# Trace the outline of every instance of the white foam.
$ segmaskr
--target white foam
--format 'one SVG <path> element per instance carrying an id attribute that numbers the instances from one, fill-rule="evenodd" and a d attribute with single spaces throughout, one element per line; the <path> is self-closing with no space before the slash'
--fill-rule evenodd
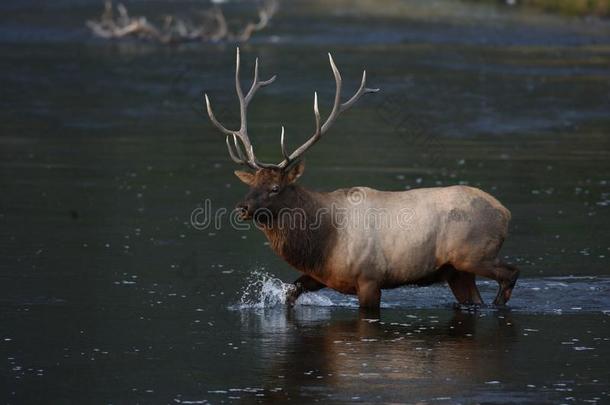
<path id="1" fill-rule="evenodd" d="M 292 284 L 284 283 L 283 281 L 271 274 L 262 270 L 256 270 L 251 273 L 242 289 L 240 298 L 237 303 L 230 308 L 235 309 L 260 309 L 286 305 L 286 295 L 293 286 Z M 297 306 L 309 306 L 328 307 L 337 305 L 329 297 L 315 293 L 305 293 L 299 297 L 295 304 Z"/>
<path id="2" fill-rule="evenodd" d="M 326 307 L 335 306 L 335 304 L 329 297 L 314 293 L 307 293 L 302 295 L 301 295 L 295 304 L 297 305 L 310 306 L 319 306 Z"/>
<path id="3" fill-rule="evenodd" d="M 246 283 L 242 290 L 241 295 L 237 304 L 232 307 L 242 309 L 252 308 L 257 309 L 268 308 L 285 304 L 286 300 L 286 295 L 289 290 L 290 285 L 282 282 L 280 279 L 261 270 L 255 270 L 250 275 L 246 281 Z"/>

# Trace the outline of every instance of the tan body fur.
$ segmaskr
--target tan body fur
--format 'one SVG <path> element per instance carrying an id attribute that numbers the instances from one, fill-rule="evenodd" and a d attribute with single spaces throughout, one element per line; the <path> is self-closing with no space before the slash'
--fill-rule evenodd
<path id="1" fill-rule="evenodd" d="M 335 244 L 321 272 L 308 274 L 328 287 L 344 293 L 357 293 L 359 279 L 376 283 L 382 289 L 415 283 L 428 277 L 444 265 L 450 264 L 457 268 L 485 260 L 494 260 L 506 235 L 510 213 L 495 198 L 475 188 L 460 186 L 422 189 L 401 192 L 385 192 L 367 188 L 358 188 L 357 193 L 365 196 L 361 203 L 352 203 L 344 191 L 316 195 L 320 200 L 346 210 L 350 222 L 345 228 L 338 228 Z M 380 215 L 387 215 L 375 224 L 365 224 L 367 211 L 382 210 Z M 300 268 L 301 272 L 308 273 L 308 269 Z"/>

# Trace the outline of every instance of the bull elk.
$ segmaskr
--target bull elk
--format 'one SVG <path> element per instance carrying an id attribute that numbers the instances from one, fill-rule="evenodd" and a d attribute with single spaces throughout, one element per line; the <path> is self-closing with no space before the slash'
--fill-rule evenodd
<path id="1" fill-rule="evenodd" d="M 227 129 L 215 118 L 207 93 L 205 98 L 208 115 L 213 125 L 223 132 L 230 157 L 235 163 L 247 166 L 255 172 L 235 171 L 236 176 L 250 188 L 244 200 L 236 207 L 243 220 L 253 219 L 266 236 L 273 251 L 302 273 L 287 296 L 287 302 L 292 305 L 300 294 L 328 287 L 345 294 L 357 295 L 361 308 L 379 308 L 382 289 L 389 289 L 409 284 L 425 285 L 446 280 L 459 304 L 483 304 L 475 282 L 476 275 L 495 280 L 500 285 L 493 304 L 502 306 L 509 300 L 519 274 L 518 269 L 499 260 L 498 253 L 507 234 L 510 212 L 495 198 L 479 189 L 462 185 L 445 187 L 425 188 L 396 192 L 380 191 L 364 186 L 325 192 L 313 192 L 295 183 L 304 171 L 303 154 L 326 134 L 339 115 L 356 103 L 362 95 L 379 91 L 366 86 L 366 70 L 358 90 L 346 101 L 342 103 L 342 78 L 330 54 L 329 58 L 336 85 L 333 107 L 327 119 L 322 123 L 319 110 L 317 93 L 314 94 L 315 131 L 307 141 L 291 153 L 286 152 L 283 126 L 279 144 L 284 159 L 277 165 L 258 161 L 248 135 L 247 108 L 257 90 L 272 83 L 276 79 L 260 80 L 258 58 L 255 63 L 253 83 L 245 96 L 240 84 L 240 54 L 237 48 L 235 81 L 240 108 L 241 126 L 236 130 Z M 383 213 L 383 223 L 364 227 L 363 222 L 369 212 Z M 341 221 L 337 220 L 337 213 L 341 213 Z"/>

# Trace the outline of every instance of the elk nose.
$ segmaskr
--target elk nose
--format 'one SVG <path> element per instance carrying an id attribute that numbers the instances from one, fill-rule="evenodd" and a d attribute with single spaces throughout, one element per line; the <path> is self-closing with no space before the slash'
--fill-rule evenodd
<path id="1" fill-rule="evenodd" d="M 236 207 L 236 209 L 240 214 L 244 215 L 248 213 L 249 211 L 249 206 L 247 203 L 243 202 L 241 203 L 239 203 Z"/>

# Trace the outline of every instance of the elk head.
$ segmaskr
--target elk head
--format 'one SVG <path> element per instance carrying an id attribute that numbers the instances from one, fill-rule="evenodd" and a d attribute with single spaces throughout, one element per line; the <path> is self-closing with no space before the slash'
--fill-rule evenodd
<path id="1" fill-rule="evenodd" d="M 206 108 L 212 124 L 224 134 L 226 143 L 230 157 L 236 163 L 251 168 L 255 172 L 235 171 L 236 176 L 251 188 L 242 203 L 236 205 L 243 219 L 256 218 L 256 213 L 264 211 L 274 216 L 281 208 L 290 207 L 294 197 L 295 181 L 300 177 L 304 170 L 302 159 L 304 153 L 324 135 L 342 112 L 348 109 L 364 94 L 380 90 L 366 87 L 366 70 L 363 73 L 360 86 L 353 96 L 345 102 L 341 103 L 341 94 L 342 78 L 329 52 L 329 60 L 336 84 L 336 88 L 333 109 L 322 125 L 319 110 L 317 92 L 314 93 L 314 102 L 315 130 L 312 136 L 298 148 L 289 154 L 285 146 L 285 134 L 284 127 L 281 128 L 280 145 L 283 159 L 279 164 L 263 163 L 257 159 L 247 131 L 247 108 L 257 90 L 270 84 L 275 80 L 276 76 L 264 81 L 259 80 L 258 57 L 255 62 L 253 82 L 248 92 L 244 95 L 240 82 L 240 53 L 237 47 L 235 82 L 240 108 L 241 127 L 237 130 L 230 130 L 223 126 L 214 116 L 208 96 L 205 94 Z"/>

